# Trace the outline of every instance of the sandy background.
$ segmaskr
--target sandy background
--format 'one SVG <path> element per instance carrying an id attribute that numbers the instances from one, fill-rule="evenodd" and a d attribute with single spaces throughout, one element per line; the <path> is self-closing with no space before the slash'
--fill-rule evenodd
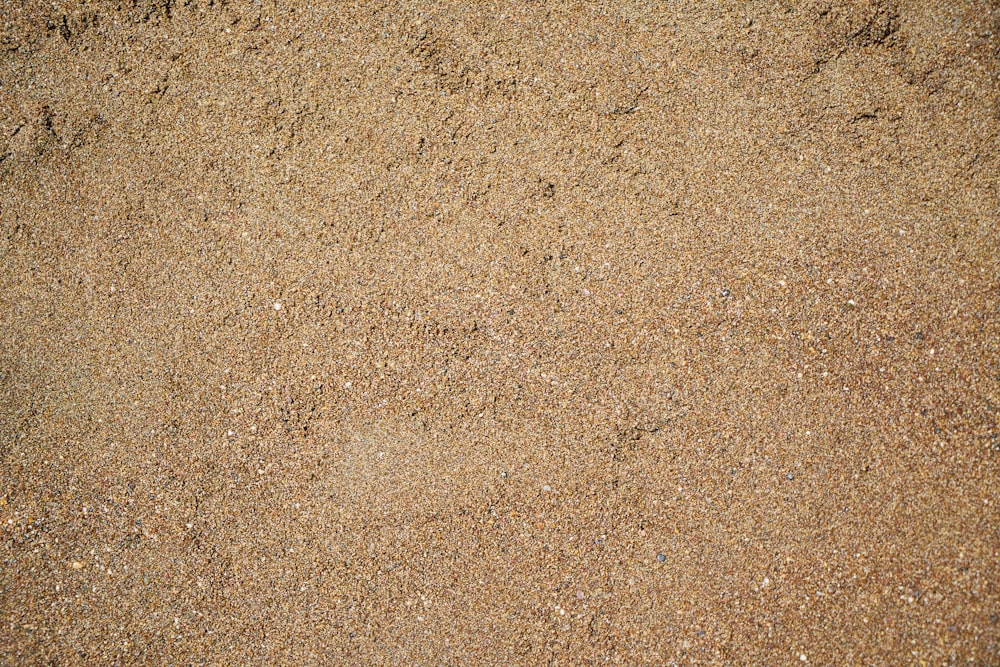
<path id="1" fill-rule="evenodd" d="M 999 345 L 1000 7 L 994 2 L 905 1 L 368 4 L 191 0 L 52 2 L 0 2 L 0 657 L 2 665 L 541 664 L 1000 665 Z"/>

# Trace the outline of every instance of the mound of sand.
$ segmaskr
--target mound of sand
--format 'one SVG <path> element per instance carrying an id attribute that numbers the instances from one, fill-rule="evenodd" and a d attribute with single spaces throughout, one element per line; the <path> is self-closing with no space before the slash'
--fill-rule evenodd
<path id="1" fill-rule="evenodd" d="M 999 212 L 1000 12 L 992 1 L 863 0 L 819 2 L 367 3 L 211 0 L 9 1 L 0 5 L 0 659 L 9 665 L 117 664 L 645 664 L 1000 664 Z"/>

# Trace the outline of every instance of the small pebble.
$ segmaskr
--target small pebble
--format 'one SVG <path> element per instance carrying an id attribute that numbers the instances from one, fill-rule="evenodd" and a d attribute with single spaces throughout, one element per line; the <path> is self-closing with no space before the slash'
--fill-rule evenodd
<path id="1" fill-rule="evenodd" d="M 794 475 L 791 473 L 787 473 L 787 475 L 786 476 L 788 480 L 792 480 L 794 479 Z"/>
<path id="2" fill-rule="evenodd" d="M 729 289 L 722 289 L 720 293 L 722 297 L 729 297 L 731 293 Z"/>
<path id="3" fill-rule="evenodd" d="M 662 563 L 666 561 L 666 557 L 664 553 L 660 553 L 656 555 L 657 561 L 658 561 Z"/>
<path id="4" fill-rule="evenodd" d="M 280 302 L 276 302 L 273 307 L 275 311 L 279 311 L 282 309 L 282 305 Z"/>

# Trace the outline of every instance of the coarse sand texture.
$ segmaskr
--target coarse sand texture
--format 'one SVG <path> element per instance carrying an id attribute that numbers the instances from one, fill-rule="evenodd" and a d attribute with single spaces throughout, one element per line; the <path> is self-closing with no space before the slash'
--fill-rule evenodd
<path id="1" fill-rule="evenodd" d="M 996 0 L 448 2 L 296 0 L 0 0 L 0 665 L 744 665 L 881 666 L 1000 665 L 1000 7 Z"/>

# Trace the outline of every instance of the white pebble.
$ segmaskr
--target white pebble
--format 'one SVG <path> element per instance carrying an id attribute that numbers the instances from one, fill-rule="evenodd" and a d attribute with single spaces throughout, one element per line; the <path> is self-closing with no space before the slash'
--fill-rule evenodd
<path id="1" fill-rule="evenodd" d="M 279 302 L 275 302 L 273 307 L 275 311 L 280 311 L 282 308 L 282 304 Z"/>

